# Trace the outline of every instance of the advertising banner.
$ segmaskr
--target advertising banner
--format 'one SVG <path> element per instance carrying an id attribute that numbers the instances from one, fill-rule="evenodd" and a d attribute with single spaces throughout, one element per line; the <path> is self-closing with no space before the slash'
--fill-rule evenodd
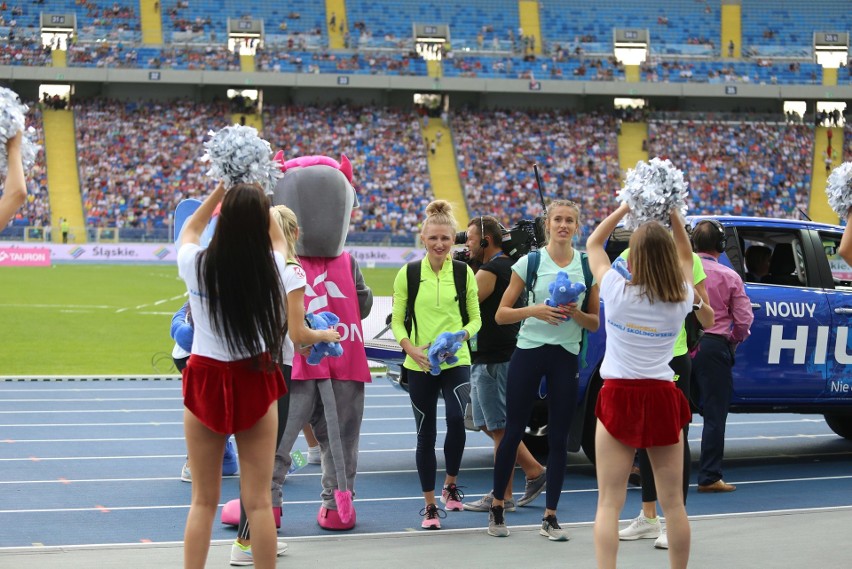
<path id="1" fill-rule="evenodd" d="M 9 243 L 0 246 L 0 266 L 48 266 L 53 263 L 176 263 L 177 250 L 175 245 L 170 243 L 112 243 L 58 244 L 48 243 L 34 248 L 31 243 Z M 422 248 L 406 247 L 385 247 L 353 246 L 346 249 L 356 259 L 362 268 L 385 267 L 398 267 L 410 261 L 421 259 L 426 251 Z"/>
<path id="2" fill-rule="evenodd" d="M 14 247 L 0 246 L 0 267 L 5 266 L 51 266 L 51 259 L 50 250 L 45 247 L 34 247 L 30 246 L 18 247 Z"/>

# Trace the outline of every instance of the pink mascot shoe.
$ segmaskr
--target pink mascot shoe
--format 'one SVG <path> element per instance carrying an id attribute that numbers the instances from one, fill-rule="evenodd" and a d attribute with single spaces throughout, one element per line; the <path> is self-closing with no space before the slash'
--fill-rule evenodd
<path id="1" fill-rule="evenodd" d="M 355 526 L 356 520 L 356 514 L 350 502 L 350 508 L 348 520 L 344 522 L 342 514 L 338 511 L 321 507 L 318 514 L 317 519 L 318 524 L 324 529 L 334 531 L 346 531 L 351 529 Z"/>
<path id="2" fill-rule="evenodd" d="M 239 499 L 235 499 L 226 503 L 222 508 L 221 523 L 227 525 L 238 526 L 240 521 L 240 503 Z M 281 519 L 282 507 L 273 507 L 273 515 L 275 520 L 276 528 L 281 528 Z"/>

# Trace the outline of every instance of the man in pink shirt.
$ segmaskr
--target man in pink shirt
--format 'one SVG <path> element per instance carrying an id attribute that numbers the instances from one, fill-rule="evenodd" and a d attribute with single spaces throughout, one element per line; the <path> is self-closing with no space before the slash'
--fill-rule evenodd
<path id="1" fill-rule="evenodd" d="M 742 279 L 736 272 L 718 262 L 721 253 L 725 251 L 726 241 L 724 227 L 716 220 L 704 220 L 697 224 L 692 234 L 693 248 L 700 258 L 707 277 L 705 282 L 710 304 L 715 314 L 715 324 L 706 331 L 700 342 L 700 348 L 693 361 L 693 380 L 699 391 L 703 402 L 702 414 L 704 419 L 698 480 L 698 491 L 704 493 L 729 492 L 736 490 L 736 486 L 726 483 L 722 478 L 722 462 L 724 451 L 726 419 L 728 414 L 732 392 L 732 368 L 734 364 L 736 347 L 749 336 L 749 330 L 754 318 L 749 298 L 746 296 Z"/>

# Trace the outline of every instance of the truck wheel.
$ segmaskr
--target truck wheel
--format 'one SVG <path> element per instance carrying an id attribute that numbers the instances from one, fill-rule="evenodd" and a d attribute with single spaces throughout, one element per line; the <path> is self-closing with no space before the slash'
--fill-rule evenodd
<path id="1" fill-rule="evenodd" d="M 597 419 L 595 415 L 595 409 L 598 395 L 602 386 L 602 381 L 599 375 L 595 373 L 590 381 L 588 397 L 587 397 L 581 446 L 589 461 L 594 465 L 596 464 L 595 436 Z"/>
<path id="2" fill-rule="evenodd" d="M 825 414 L 824 417 L 827 424 L 833 432 L 842 437 L 848 439 L 852 439 L 852 415 L 844 414 Z"/>

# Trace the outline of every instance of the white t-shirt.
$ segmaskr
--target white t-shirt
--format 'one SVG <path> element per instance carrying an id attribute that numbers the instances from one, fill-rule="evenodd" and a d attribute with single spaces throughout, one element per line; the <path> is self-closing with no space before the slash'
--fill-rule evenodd
<path id="1" fill-rule="evenodd" d="M 284 289 L 286 295 L 292 291 L 301 288 L 305 288 L 307 284 L 306 275 L 303 269 L 300 265 L 288 262 L 282 274 L 282 281 Z M 295 351 L 293 343 L 288 332 L 285 338 L 282 351 L 282 362 L 283 364 L 292 366 Z M 290 326 L 301 325 L 305 325 L 302 323 L 298 323 L 288 322 L 288 331 Z"/>
<path id="2" fill-rule="evenodd" d="M 229 349 L 225 338 L 214 333 L 207 308 L 207 302 L 203 301 L 196 273 L 196 268 L 198 257 L 202 249 L 198 244 L 186 243 L 181 246 L 178 252 L 177 261 L 179 276 L 183 279 L 187 286 L 194 327 L 192 353 L 221 361 L 234 361 L 250 357 L 254 354 L 232 354 Z M 285 258 L 278 252 L 274 252 L 274 257 L 279 274 L 283 274 L 285 269 Z"/>
<path id="3" fill-rule="evenodd" d="M 614 270 L 608 270 L 602 279 L 600 293 L 605 309 L 606 351 L 600 372 L 603 379 L 655 379 L 673 381 L 674 373 L 668 364 L 672 358 L 673 348 L 686 316 L 692 308 L 693 294 L 686 294 L 687 298 L 681 303 L 670 303 L 659 301 L 650 304 L 646 297 L 639 297 L 639 287 L 629 285 L 625 279 Z"/>

